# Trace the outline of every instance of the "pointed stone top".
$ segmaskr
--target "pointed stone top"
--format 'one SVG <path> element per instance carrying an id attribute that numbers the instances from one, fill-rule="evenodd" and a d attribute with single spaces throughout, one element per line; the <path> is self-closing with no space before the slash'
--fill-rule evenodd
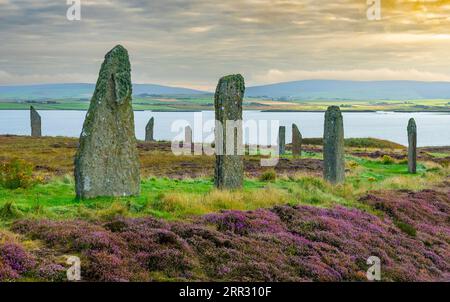
<path id="1" fill-rule="evenodd" d="M 151 128 L 152 126 L 153 128 L 154 122 L 154 117 L 151 117 L 148 122 L 146 126 L 147 129 Z"/>
<path id="2" fill-rule="evenodd" d="M 32 106 L 30 106 L 30 111 L 31 115 L 35 118 L 40 118 L 40 116 L 36 109 Z"/>
<path id="3" fill-rule="evenodd" d="M 105 58 L 109 58 L 115 56 L 127 56 L 128 58 L 128 52 L 125 47 L 124 47 L 121 45 L 116 45 L 115 47 L 108 52 L 105 56 Z"/>
<path id="4" fill-rule="evenodd" d="M 411 118 L 409 121 L 408 126 L 408 130 L 409 132 L 413 132 L 416 131 L 417 128 L 416 123 L 414 118 Z"/>
<path id="5" fill-rule="evenodd" d="M 100 101 L 106 97 L 106 93 L 109 89 L 113 91 L 114 101 L 119 105 L 131 100 L 132 91 L 131 74 L 131 66 L 127 50 L 122 45 L 116 46 L 105 55 L 105 59 L 102 65 L 96 87 L 96 90 L 94 94 L 94 99 Z"/>
<path id="6" fill-rule="evenodd" d="M 105 56 L 104 66 L 105 65 L 112 65 L 112 67 L 115 67 L 116 72 L 130 72 L 130 62 L 128 52 L 123 46 L 119 45 L 109 51 Z"/>

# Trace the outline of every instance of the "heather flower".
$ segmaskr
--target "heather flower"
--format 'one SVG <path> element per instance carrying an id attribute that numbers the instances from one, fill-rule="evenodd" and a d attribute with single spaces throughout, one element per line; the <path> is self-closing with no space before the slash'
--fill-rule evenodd
<path id="1" fill-rule="evenodd" d="M 10 267 L 14 271 L 19 274 L 23 273 L 31 269 L 35 266 L 35 262 L 31 255 L 26 252 L 22 247 L 14 243 L 6 243 L 4 244 L 0 244 L 0 258 L 4 264 Z"/>
<path id="2" fill-rule="evenodd" d="M 66 268 L 59 264 L 51 263 L 46 263 L 41 265 L 38 271 L 38 276 L 46 280 L 55 281 L 63 281 L 66 275 Z"/>
<path id="3" fill-rule="evenodd" d="M 360 201 L 384 213 L 384 216 L 378 216 L 356 209 L 349 209 L 344 207 L 322 208 L 307 206 L 277 206 L 270 210 L 243 211 L 228 211 L 207 215 L 188 222 L 169 222 L 149 217 L 136 219 L 128 218 L 115 219 L 104 224 L 82 221 L 67 221 L 61 222 L 28 220 L 16 222 L 13 227 L 13 231 L 44 242 L 47 248 L 57 254 L 66 253 L 82 254 L 83 281 L 122 281 L 147 280 L 152 276 L 158 280 L 227 281 L 364 281 L 368 266 L 366 262 L 370 256 L 378 256 L 382 262 L 382 277 L 384 281 L 448 281 L 450 276 L 450 195 L 432 191 L 416 192 L 382 193 L 368 196 Z M 17 278 L 23 272 L 29 269 L 27 254 L 16 247 L 7 247 L 3 252 L 0 245 L 0 262 L 8 264 L 0 266 L 0 279 Z M 39 274 L 47 280 L 54 280 L 52 270 L 57 275 L 57 267 L 40 265 Z M 416 236 L 406 233 L 399 221 L 417 230 Z"/>

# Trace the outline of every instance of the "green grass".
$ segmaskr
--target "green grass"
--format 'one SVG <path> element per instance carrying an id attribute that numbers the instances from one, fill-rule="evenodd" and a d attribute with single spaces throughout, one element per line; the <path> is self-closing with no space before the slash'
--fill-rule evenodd
<path id="1" fill-rule="evenodd" d="M 412 237 L 416 237 L 417 233 L 417 231 L 412 225 L 399 221 L 394 221 L 395 225 L 402 231 L 408 235 Z"/>
<path id="2" fill-rule="evenodd" d="M 387 178 L 395 176 L 409 176 L 407 163 L 399 163 L 395 162 L 390 164 L 386 164 L 381 160 L 377 161 L 373 160 L 369 160 L 355 157 L 347 157 L 357 163 L 364 168 L 363 172 L 353 177 L 360 179 L 366 179 L 370 180 L 374 179 L 378 181 L 384 180 Z M 419 176 L 424 174 L 426 171 L 426 167 L 422 164 L 418 164 L 417 171 Z"/>
<path id="3" fill-rule="evenodd" d="M 450 153 L 440 152 L 429 152 L 427 153 L 435 158 L 445 158 L 450 157 Z"/>
<path id="4" fill-rule="evenodd" d="M 34 107 L 38 110 L 87 110 L 89 106 L 89 102 L 73 101 L 63 101 L 56 104 L 37 103 L 29 104 L 31 103 L 5 102 L 0 102 L 0 110 L 29 110 L 30 106 Z"/>
<path id="5" fill-rule="evenodd" d="M 80 201 L 75 198 L 74 186 L 72 181 L 54 180 L 47 184 L 39 184 L 31 188 L 11 190 L 0 188 L 0 209 L 2 209 L 10 203 L 23 216 L 32 217 L 47 217 L 53 219 L 67 219 L 79 217 L 83 217 L 87 211 L 98 212 L 119 205 L 126 206 L 128 214 L 135 216 L 148 215 L 148 214 L 169 219 L 182 216 L 182 213 L 171 213 L 159 211 L 151 206 L 153 205 L 163 193 L 195 194 L 202 195 L 206 194 L 212 191 L 213 184 L 212 180 L 200 179 L 190 179 L 180 180 L 164 178 L 150 178 L 142 181 L 142 194 L 138 197 L 112 198 L 98 198 L 90 200 L 84 200 Z M 250 180 L 245 180 L 245 191 L 259 189 L 264 187 L 264 183 Z M 15 215 L 14 219 L 21 215 Z"/>
<path id="6" fill-rule="evenodd" d="M 167 219 L 185 219 L 193 215 L 201 215 L 226 209 L 243 210 L 252 210 L 260 208 L 268 208 L 278 204 L 304 204 L 323 207 L 339 205 L 373 211 L 358 201 L 361 196 L 371 190 L 407 189 L 420 190 L 442 181 L 449 172 L 449 168 L 429 167 L 420 163 L 417 175 L 407 174 L 407 164 L 401 163 L 384 164 L 379 160 L 370 160 L 349 156 L 347 160 L 350 171 L 345 184 L 334 186 L 325 182 L 322 178 L 313 175 L 303 174 L 287 177 L 279 177 L 266 181 L 246 178 L 243 191 L 218 191 L 214 189 L 212 179 L 185 179 L 181 180 L 153 177 L 142 180 L 142 194 L 138 197 L 110 198 L 100 198 L 80 201 L 75 199 L 73 179 L 66 177 L 52 180 L 46 184 L 39 184 L 31 188 L 11 190 L 0 188 L 0 226 L 6 226 L 16 218 L 83 219 L 107 219 L 117 215 L 137 217 L 149 215 Z"/>
<path id="7" fill-rule="evenodd" d="M 353 148 L 367 148 L 388 149 L 404 149 L 405 147 L 399 144 L 386 140 L 379 139 L 373 138 L 349 138 L 345 140 L 345 146 Z M 302 143 L 309 145 L 323 145 L 323 138 L 304 138 Z"/>
<path id="8" fill-rule="evenodd" d="M 300 100 L 278 101 L 267 100 L 255 98 L 247 98 L 244 103 L 245 110 L 302 111 L 325 111 L 327 107 L 332 105 L 341 106 L 342 111 L 393 111 L 416 112 L 450 111 L 449 100 L 412 100 L 404 101 L 396 100 L 362 101 L 318 100 Z M 181 97 L 177 96 L 145 97 L 134 97 L 133 102 L 133 106 L 135 110 L 158 110 L 162 111 L 207 110 L 213 110 L 213 96 L 210 97 L 201 96 L 203 97 L 193 96 Z M 27 110 L 31 104 L 39 110 L 86 110 L 89 105 L 89 100 L 69 99 L 54 99 L 58 104 L 47 104 L 43 102 L 37 102 L 33 104 L 26 103 L 9 99 L 0 99 L 0 110 Z"/>

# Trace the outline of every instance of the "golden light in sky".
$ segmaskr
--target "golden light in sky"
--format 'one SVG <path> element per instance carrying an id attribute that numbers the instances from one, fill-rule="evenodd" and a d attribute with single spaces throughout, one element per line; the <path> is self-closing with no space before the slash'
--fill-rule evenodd
<path id="1" fill-rule="evenodd" d="M 108 0 L 82 0 L 82 20 L 75 22 L 68 22 L 65 15 L 66 1 L 43 0 L 38 2 L 29 0 L 20 1 L 0 0 L 0 38 L 2 45 L 0 52 L 0 83 L 73 82 L 95 82 L 96 68 L 104 52 L 119 43 L 126 45 L 133 55 L 134 81 L 187 86 L 197 88 L 213 88 L 216 78 L 223 74 L 241 72 L 251 84 L 257 84 L 313 78 L 354 79 L 368 80 L 385 79 L 404 79 L 434 81 L 450 81 L 450 61 L 445 60 L 450 56 L 450 0 L 381 0 L 381 21 L 367 20 L 367 0 L 232 0 L 222 1 L 200 0 L 131 1 Z"/>

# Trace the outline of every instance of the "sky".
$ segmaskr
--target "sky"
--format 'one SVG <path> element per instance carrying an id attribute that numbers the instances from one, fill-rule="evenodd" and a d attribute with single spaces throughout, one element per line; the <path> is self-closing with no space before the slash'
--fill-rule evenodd
<path id="1" fill-rule="evenodd" d="M 310 79 L 450 81 L 450 1 L 428 0 L 381 0 L 381 20 L 369 20 L 367 16 L 368 0 L 95 0 L 81 0 L 81 21 L 68 21 L 66 14 L 70 6 L 66 0 L 0 0 L 0 85 L 54 83 L 95 83 L 105 53 L 119 43 L 129 50 L 132 67 L 132 80 L 136 83 L 149 83 L 192 88 L 212 91 L 222 75 L 238 73 L 244 75 L 247 86 Z"/>

